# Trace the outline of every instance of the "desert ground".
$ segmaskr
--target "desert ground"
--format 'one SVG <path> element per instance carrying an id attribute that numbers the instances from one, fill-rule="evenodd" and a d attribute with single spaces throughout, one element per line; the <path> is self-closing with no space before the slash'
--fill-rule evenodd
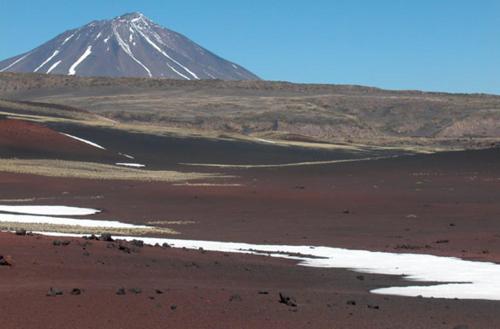
<path id="1" fill-rule="evenodd" d="M 43 104 L 39 86 L 21 92 L 29 102 L 2 96 L 0 126 L 0 274 L 2 328 L 372 328 L 446 328 L 455 329 L 500 327 L 497 275 L 500 258 L 500 155 L 492 131 L 477 144 L 463 133 L 455 140 L 408 135 L 403 143 L 376 135 L 384 143 L 367 142 L 369 135 L 333 139 L 304 133 L 248 133 L 195 127 L 127 121 L 73 101 L 65 87 L 49 86 L 65 93 L 58 105 L 55 94 L 44 91 Z M 360 251 L 369 256 L 343 264 L 342 253 L 349 255 Z M 428 296 L 425 288 L 443 285 L 438 297 Z M 497 102 L 495 97 L 470 96 L 469 100 Z M 454 271 L 436 266 L 442 261 L 457 266 Z M 469 276 L 488 268 L 480 282 Z M 404 287 L 416 287 L 416 293 L 410 297 Z M 331 258 L 320 256 L 321 251 L 331 252 Z M 479 284 L 468 290 L 468 283 Z M 71 213 L 76 209 L 87 215 Z"/>

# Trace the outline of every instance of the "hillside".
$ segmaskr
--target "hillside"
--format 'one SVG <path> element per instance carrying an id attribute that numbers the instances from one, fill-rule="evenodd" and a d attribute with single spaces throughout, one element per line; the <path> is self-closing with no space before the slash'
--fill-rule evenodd
<path id="1" fill-rule="evenodd" d="M 0 77 L 0 98 L 58 104 L 85 110 L 118 123 L 160 127 L 202 133 L 237 134 L 249 137 L 284 140 L 345 143 L 357 143 L 390 146 L 406 145 L 429 146 L 448 149 L 488 147 L 500 141 L 500 97 L 491 95 L 432 93 L 413 91 L 391 91 L 359 86 L 295 84 L 280 82 L 252 81 L 193 81 L 127 78 L 87 78 L 50 75 L 2 73 Z"/>

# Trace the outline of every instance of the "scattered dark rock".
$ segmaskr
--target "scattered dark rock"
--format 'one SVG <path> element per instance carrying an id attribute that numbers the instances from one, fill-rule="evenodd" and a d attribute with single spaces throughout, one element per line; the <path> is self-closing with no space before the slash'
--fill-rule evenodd
<path id="1" fill-rule="evenodd" d="M 270 293 L 267 291 L 258 291 L 258 294 L 263 295 L 267 295 Z"/>
<path id="2" fill-rule="evenodd" d="M 176 310 L 177 309 L 177 305 L 174 304 L 170 306 L 171 311 L 172 310 Z"/>
<path id="3" fill-rule="evenodd" d="M 356 301 L 352 300 L 349 300 L 345 303 L 348 305 L 355 306 L 356 305 Z"/>
<path id="4" fill-rule="evenodd" d="M 356 276 L 357 279 L 361 281 L 364 281 L 365 279 L 366 278 L 362 275 L 360 275 Z"/>
<path id="5" fill-rule="evenodd" d="M 73 288 L 70 293 L 72 295 L 80 295 L 82 294 L 82 290 L 79 288 Z"/>
<path id="6" fill-rule="evenodd" d="M 439 244 L 444 244 L 449 243 L 449 240 L 438 240 L 434 243 Z"/>
<path id="7" fill-rule="evenodd" d="M 95 235 L 93 234 L 89 236 L 85 236 L 84 239 L 89 240 L 96 240 L 96 241 L 100 239 Z"/>
<path id="8" fill-rule="evenodd" d="M 126 291 L 125 288 L 119 288 L 118 290 L 117 288 L 116 295 L 126 295 Z"/>
<path id="9" fill-rule="evenodd" d="M 200 268 L 200 267 L 196 262 L 192 262 L 184 265 L 186 266 L 184 267 L 188 268 L 192 267 L 196 268 Z"/>
<path id="10" fill-rule="evenodd" d="M 164 292 L 160 289 L 155 289 L 155 293 L 158 294 L 163 294 Z"/>
<path id="11" fill-rule="evenodd" d="M 241 302 L 242 300 L 241 296 L 237 294 L 233 294 L 235 295 L 231 295 L 229 299 L 230 302 Z"/>
<path id="12" fill-rule="evenodd" d="M 51 287 L 47 293 L 46 296 L 51 297 L 53 297 L 63 295 L 63 292 L 60 290 L 56 288 Z"/>
<path id="13" fill-rule="evenodd" d="M 343 214 L 350 214 L 350 210 L 346 209 L 344 211 L 343 209 Z"/>
<path id="14" fill-rule="evenodd" d="M 422 249 L 422 247 L 417 245 L 405 244 L 397 244 L 394 249 L 412 250 L 417 250 Z"/>
<path id="15" fill-rule="evenodd" d="M 132 240 L 131 243 L 133 246 L 138 247 L 142 247 L 144 246 L 144 242 L 141 240 Z"/>
<path id="16" fill-rule="evenodd" d="M 200 246 L 199 251 L 203 254 L 207 252 L 201 247 Z"/>
<path id="17" fill-rule="evenodd" d="M 59 240 L 54 240 L 53 242 L 53 246 L 68 246 L 71 242 L 72 241 L 66 240 L 63 241 Z"/>
<path id="18" fill-rule="evenodd" d="M 142 292 L 143 291 L 139 288 L 132 288 L 128 290 L 130 291 L 129 292 L 133 293 L 134 294 L 141 294 Z"/>
<path id="19" fill-rule="evenodd" d="M 103 233 L 100 237 L 99 240 L 102 241 L 108 242 L 112 242 L 114 241 L 111 234 L 107 233 Z"/>
<path id="20" fill-rule="evenodd" d="M 305 186 L 295 186 L 295 189 L 304 190 L 305 188 Z"/>
<path id="21" fill-rule="evenodd" d="M 11 266 L 11 264 L 8 260 L 7 262 L 7 259 L 0 255 L 0 266 Z"/>
<path id="22" fill-rule="evenodd" d="M 122 244 L 120 244 L 118 248 L 119 250 L 129 254 L 131 253 L 131 249 L 128 247 Z"/>
<path id="23" fill-rule="evenodd" d="M 369 309 L 379 310 L 381 308 L 377 305 L 367 305 Z"/>
<path id="24" fill-rule="evenodd" d="M 84 251 L 83 254 L 83 256 L 87 256 L 86 257 L 90 256 L 90 253 L 88 251 Z"/>
<path id="25" fill-rule="evenodd" d="M 162 247 L 165 248 L 171 248 L 171 246 L 167 243 L 163 243 Z"/>
<path id="26" fill-rule="evenodd" d="M 294 307 L 298 307 L 297 306 L 296 300 L 293 297 L 285 295 L 284 294 L 280 292 L 279 295 L 279 303 L 284 304 L 288 306 Z"/>
<path id="27" fill-rule="evenodd" d="M 19 236 L 25 236 L 27 235 L 27 231 L 23 229 L 19 229 L 15 231 L 15 234 Z"/>

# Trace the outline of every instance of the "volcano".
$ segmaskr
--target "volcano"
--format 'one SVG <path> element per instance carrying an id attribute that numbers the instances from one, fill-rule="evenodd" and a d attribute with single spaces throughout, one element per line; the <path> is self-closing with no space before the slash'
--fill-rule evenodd
<path id="1" fill-rule="evenodd" d="M 148 77 L 193 80 L 209 79 L 232 80 L 258 80 L 259 77 L 237 64 L 224 59 L 195 43 L 183 35 L 165 28 L 153 22 L 141 13 L 136 12 L 120 16 L 110 20 L 93 21 L 79 28 L 67 31 L 27 53 L 18 55 L 0 62 L 0 72 L 29 72 L 66 75 L 124 77 Z"/>

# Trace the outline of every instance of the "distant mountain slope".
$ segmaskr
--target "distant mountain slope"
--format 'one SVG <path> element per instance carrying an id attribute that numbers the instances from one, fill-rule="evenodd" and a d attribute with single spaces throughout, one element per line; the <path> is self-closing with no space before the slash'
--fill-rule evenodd
<path id="1" fill-rule="evenodd" d="M 243 136 L 260 138 L 260 141 L 279 140 L 307 141 L 396 146 L 400 145 L 431 146 L 446 149 L 489 147 L 500 143 L 500 96 L 477 94 L 455 94 L 412 91 L 394 91 L 358 86 L 296 84 L 264 81 L 233 81 L 211 80 L 194 81 L 144 78 L 96 78 L 40 74 L 0 73 L 0 97 L 5 99 L 58 104 L 84 110 L 93 114 L 100 120 L 104 118 L 121 124 L 144 125 L 146 131 L 157 128 L 201 134 L 239 134 Z"/>
<path id="2" fill-rule="evenodd" d="M 140 13 L 130 13 L 111 20 L 94 21 L 80 28 L 64 32 L 48 42 L 28 52 L 0 62 L 0 72 L 26 72 L 86 76 L 135 77 L 151 77 L 192 80 L 205 79 L 238 80 L 259 80 L 257 76 L 237 64 L 225 60 L 198 45 L 179 33 L 164 28 L 153 22 Z"/>

